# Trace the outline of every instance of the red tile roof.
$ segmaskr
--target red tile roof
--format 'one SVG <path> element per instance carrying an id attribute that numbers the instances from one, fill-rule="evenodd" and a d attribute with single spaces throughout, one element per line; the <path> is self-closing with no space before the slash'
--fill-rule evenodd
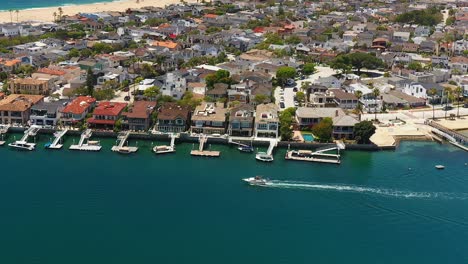
<path id="1" fill-rule="evenodd" d="M 93 124 L 110 125 L 114 125 L 117 120 L 110 120 L 100 119 L 90 118 L 86 121 L 89 123 Z"/>
<path id="2" fill-rule="evenodd" d="M 55 75 L 65 75 L 65 72 L 63 71 L 50 69 L 48 68 L 41 68 L 36 71 L 39 73 L 41 73 Z"/>
<path id="3" fill-rule="evenodd" d="M 111 102 L 100 102 L 98 106 L 94 109 L 93 115 L 115 116 L 119 116 L 120 114 L 124 109 L 127 105 L 127 103 Z"/>
<path id="4" fill-rule="evenodd" d="M 148 118 L 150 114 L 154 111 L 154 109 L 156 106 L 156 102 L 150 101 L 136 101 L 130 111 L 123 114 L 125 115 L 129 118 L 139 118 L 144 119 Z"/>
<path id="5" fill-rule="evenodd" d="M 63 113 L 69 113 L 78 115 L 83 113 L 86 110 L 93 104 L 96 102 L 96 99 L 92 97 L 88 96 L 80 96 L 75 99 L 62 110 Z"/>
<path id="6" fill-rule="evenodd" d="M 218 15 L 214 14 L 208 14 L 204 15 L 204 18 L 212 18 L 213 19 L 218 17 Z"/>

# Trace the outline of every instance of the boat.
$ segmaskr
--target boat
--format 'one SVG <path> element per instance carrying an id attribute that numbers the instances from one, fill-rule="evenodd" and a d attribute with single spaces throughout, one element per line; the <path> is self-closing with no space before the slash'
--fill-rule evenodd
<path id="1" fill-rule="evenodd" d="M 175 148 L 174 148 L 170 146 L 164 145 L 162 146 L 155 146 L 153 149 L 153 150 L 156 154 L 160 154 L 169 153 L 175 152 Z"/>
<path id="2" fill-rule="evenodd" d="M 98 146 L 100 145 L 100 142 L 98 141 L 89 141 L 88 140 L 87 145 Z"/>
<path id="3" fill-rule="evenodd" d="M 15 141 L 15 142 L 8 144 L 8 146 L 19 149 L 32 151 L 33 150 L 35 149 L 35 144 L 33 143 L 29 143 L 25 141 Z"/>
<path id="4" fill-rule="evenodd" d="M 244 178 L 243 181 L 245 182 L 249 184 L 249 185 L 258 186 L 265 186 L 269 184 L 269 180 L 265 179 L 260 176 L 254 176 L 256 177 Z"/>
<path id="5" fill-rule="evenodd" d="M 256 159 L 257 160 L 265 162 L 272 162 L 273 160 L 273 156 L 271 155 L 269 155 L 265 152 L 258 152 L 255 157 Z"/>
<path id="6" fill-rule="evenodd" d="M 445 166 L 441 165 L 436 165 L 435 168 L 441 170 L 445 168 Z"/>
<path id="7" fill-rule="evenodd" d="M 255 149 L 251 146 L 239 146 L 238 149 L 239 151 L 244 152 L 253 152 L 254 150 Z"/>
<path id="8" fill-rule="evenodd" d="M 132 152 L 129 147 L 122 147 L 116 152 L 123 154 L 127 154 L 132 153 Z"/>

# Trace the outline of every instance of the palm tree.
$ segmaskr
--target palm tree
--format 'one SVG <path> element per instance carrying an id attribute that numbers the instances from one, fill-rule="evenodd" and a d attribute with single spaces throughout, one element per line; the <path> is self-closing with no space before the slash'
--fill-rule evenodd
<path id="1" fill-rule="evenodd" d="M 356 106 L 356 110 L 358 114 L 359 120 L 360 121 L 361 121 L 362 105 L 360 103 L 360 99 L 361 99 L 363 94 L 362 91 L 358 90 L 354 92 L 355 95 L 358 99 L 358 101 Z"/>
<path id="2" fill-rule="evenodd" d="M 432 88 L 427 92 L 429 96 L 430 96 L 432 100 L 431 105 L 432 103 L 433 115 L 433 121 L 435 118 L 435 103 L 434 98 L 435 100 L 435 95 L 437 94 L 437 90 L 434 88 Z"/>
<path id="3" fill-rule="evenodd" d="M 57 12 L 53 12 L 54 20 L 55 23 L 57 20 Z"/>
<path id="4" fill-rule="evenodd" d="M 15 11 L 17 18 L 17 24 L 19 21 L 19 16 L 18 18 L 19 14 L 20 11 L 19 10 L 15 10 Z"/>
<path id="5" fill-rule="evenodd" d="M 454 91 L 456 96 L 457 104 L 457 115 L 458 119 L 460 117 L 459 114 L 460 102 L 460 98 L 462 94 L 463 90 L 460 86 L 457 86 Z"/>
<path id="6" fill-rule="evenodd" d="M 377 99 L 379 95 L 380 97 L 380 90 L 378 88 L 374 88 L 372 91 L 372 93 L 375 99 L 375 121 L 377 121 Z"/>
<path id="7" fill-rule="evenodd" d="M 9 10 L 11 23 L 12 23 L 12 18 L 13 20 L 12 15 L 13 10 L 11 9 Z"/>
<path id="8" fill-rule="evenodd" d="M 62 19 L 63 11 L 62 7 L 59 7 L 58 10 L 59 17 L 58 20 L 61 21 Z"/>
<path id="9" fill-rule="evenodd" d="M 453 98 L 452 92 L 450 88 L 446 88 L 444 92 L 446 93 L 445 104 L 445 119 L 447 119 L 447 114 L 448 104 L 450 99 L 454 99 Z"/>

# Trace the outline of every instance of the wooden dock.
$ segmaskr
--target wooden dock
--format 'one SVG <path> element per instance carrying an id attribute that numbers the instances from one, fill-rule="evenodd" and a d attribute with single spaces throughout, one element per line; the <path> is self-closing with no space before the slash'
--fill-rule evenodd
<path id="1" fill-rule="evenodd" d="M 288 151 L 286 154 L 285 159 L 288 160 L 306 161 L 309 162 L 329 163 L 334 164 L 340 164 L 341 162 L 340 157 L 339 155 L 329 154 L 315 154 L 316 156 L 333 157 L 337 159 L 327 159 L 315 157 L 314 156 L 302 157 L 294 156 L 292 155 L 294 151 Z"/>
<path id="2" fill-rule="evenodd" d="M 193 150 L 189 153 L 193 156 L 213 157 L 219 157 L 221 153 L 220 151 L 214 151 L 202 150 L 204 151 L 197 150 Z"/>

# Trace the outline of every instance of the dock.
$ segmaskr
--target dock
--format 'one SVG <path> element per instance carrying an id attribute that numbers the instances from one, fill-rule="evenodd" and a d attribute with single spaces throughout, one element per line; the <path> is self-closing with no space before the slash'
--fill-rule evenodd
<path id="1" fill-rule="evenodd" d="M 89 139 L 92 135 L 92 130 L 90 129 L 86 129 L 81 135 L 79 143 L 76 145 L 71 145 L 69 149 L 71 150 L 90 151 L 100 151 L 102 147 L 100 146 L 98 141 L 90 141 Z"/>
<path id="2" fill-rule="evenodd" d="M 171 133 L 170 136 L 171 139 L 170 144 L 169 146 L 165 145 L 159 146 L 155 146 L 153 149 L 153 151 L 157 154 L 162 154 L 175 152 L 175 139 L 180 137 L 180 135 L 179 134 Z"/>
<path id="3" fill-rule="evenodd" d="M 8 131 L 10 127 L 9 123 L 8 125 L 2 125 L 4 124 L 0 125 L 0 146 L 3 146 L 5 144 L 4 137 L 5 135 Z"/>
<path id="4" fill-rule="evenodd" d="M 193 150 L 189 153 L 193 156 L 213 157 L 219 157 L 220 155 L 220 151 L 214 151 L 204 150 L 204 146 L 207 141 L 208 138 L 207 135 L 203 135 L 199 137 L 199 146 L 198 150 Z"/>
<path id="5" fill-rule="evenodd" d="M 32 125 L 34 126 L 29 127 L 24 133 L 23 137 L 19 140 L 9 144 L 9 146 L 15 148 L 19 149 L 30 150 L 30 151 L 35 149 L 35 143 L 29 143 L 28 140 L 29 137 L 35 137 L 42 127 L 38 126 Z"/>
<path id="6" fill-rule="evenodd" d="M 273 151 L 275 147 L 276 147 L 278 143 L 278 139 L 270 139 L 269 142 L 269 146 L 266 152 L 258 152 L 255 157 L 256 160 L 267 162 L 271 162 L 274 160 L 273 155 Z"/>
<path id="7" fill-rule="evenodd" d="M 289 145 L 285 157 L 286 160 L 292 160 L 302 161 L 315 162 L 324 163 L 341 164 L 341 159 L 340 150 L 345 149 L 345 145 L 342 141 L 337 141 L 336 146 L 326 147 L 319 149 L 315 151 L 305 150 L 290 150 Z M 337 150 L 337 154 L 324 153 L 326 152 L 332 151 Z"/>
<path id="8" fill-rule="evenodd" d="M 429 119 L 428 124 L 428 125 L 432 127 L 431 132 L 437 136 L 447 140 L 449 143 L 463 150 L 468 151 L 468 146 L 467 148 L 468 141 L 468 137 L 458 132 L 445 127 Z"/>
<path id="9" fill-rule="evenodd" d="M 55 138 L 54 139 L 52 142 L 52 143 L 46 145 L 46 148 L 51 149 L 61 149 L 63 146 L 62 142 L 63 143 L 62 139 L 65 134 L 70 130 L 66 129 L 64 130 L 55 132 L 54 135 Z"/>
<path id="10" fill-rule="evenodd" d="M 123 153 L 127 154 L 128 153 L 134 153 L 138 151 L 138 147 L 134 147 L 128 146 L 128 138 L 130 135 L 130 131 L 124 131 L 126 132 L 121 132 L 118 134 L 117 141 L 117 145 L 113 146 L 111 150 L 115 152 Z M 127 146 L 125 146 L 125 144 L 127 141 Z"/>

